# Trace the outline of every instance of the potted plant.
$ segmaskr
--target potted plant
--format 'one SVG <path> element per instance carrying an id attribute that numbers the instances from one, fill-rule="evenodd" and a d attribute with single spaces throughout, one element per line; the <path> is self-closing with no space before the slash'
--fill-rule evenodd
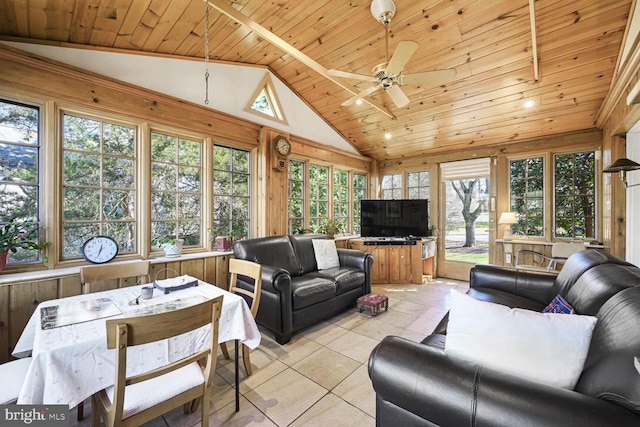
<path id="1" fill-rule="evenodd" d="M 343 228 L 342 223 L 334 221 L 333 219 L 325 218 L 321 225 L 319 229 L 320 232 L 326 234 L 328 238 L 333 239 L 336 233 L 340 233 L 343 232 Z"/>
<path id="2" fill-rule="evenodd" d="M 0 227 L 0 271 L 2 271 L 6 265 L 7 259 L 9 252 L 16 253 L 18 249 L 28 249 L 41 251 L 46 247 L 50 242 L 38 243 L 38 238 L 39 232 L 42 227 L 37 223 L 30 221 L 24 221 L 20 222 L 13 218 Z M 44 261 L 47 262 L 49 260 L 45 257 Z"/>
<path id="3" fill-rule="evenodd" d="M 184 241 L 183 239 L 177 239 L 172 237 L 164 236 L 152 240 L 152 246 L 156 248 L 160 248 L 164 250 L 166 257 L 176 257 L 180 256 L 183 247 Z"/>

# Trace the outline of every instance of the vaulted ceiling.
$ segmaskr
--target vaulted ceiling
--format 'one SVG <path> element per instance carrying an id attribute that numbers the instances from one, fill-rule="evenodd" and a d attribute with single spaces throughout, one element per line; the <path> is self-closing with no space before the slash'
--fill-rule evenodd
<path id="1" fill-rule="evenodd" d="M 210 0 L 209 25 L 209 57 L 213 60 L 268 66 L 322 117 L 362 154 L 379 160 L 403 158 L 487 145 L 500 144 L 596 127 L 598 113 L 615 74 L 632 0 L 536 0 L 533 14 L 528 0 L 396 0 L 397 10 L 389 26 L 389 50 L 392 54 L 400 40 L 413 40 L 420 45 L 404 68 L 404 74 L 454 68 L 457 75 L 450 81 L 403 85 L 402 89 L 411 102 L 399 109 L 382 89 L 373 93 L 363 105 L 340 105 L 372 83 L 329 76 L 328 68 L 369 75 L 373 67 L 385 61 L 385 28 L 370 15 L 371 0 L 277 0 Z M 205 53 L 205 3 L 201 0 L 0 0 L 0 39 L 63 46 L 204 59 Z M 524 108 L 525 100 L 533 101 L 533 107 Z"/>

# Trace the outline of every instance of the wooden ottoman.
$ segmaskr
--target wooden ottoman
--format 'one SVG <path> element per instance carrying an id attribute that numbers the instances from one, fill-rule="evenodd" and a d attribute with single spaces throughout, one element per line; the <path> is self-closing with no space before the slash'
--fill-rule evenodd
<path id="1" fill-rule="evenodd" d="M 364 310 L 369 310 L 372 316 L 376 315 L 378 311 L 384 308 L 385 311 L 388 310 L 388 298 L 386 295 L 371 293 L 360 297 L 357 301 L 357 308 L 360 313 Z"/>

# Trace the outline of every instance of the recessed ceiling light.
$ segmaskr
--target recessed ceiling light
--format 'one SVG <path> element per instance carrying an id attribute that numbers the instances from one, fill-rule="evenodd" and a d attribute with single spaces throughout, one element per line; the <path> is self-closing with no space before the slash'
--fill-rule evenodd
<path id="1" fill-rule="evenodd" d="M 361 105 L 363 104 L 363 100 L 360 98 L 359 98 L 355 101 L 356 105 Z"/>
<path id="2" fill-rule="evenodd" d="M 391 139 L 392 137 L 392 135 L 391 134 L 387 132 L 388 133 L 384 133 L 386 134 L 384 135 L 387 140 Z"/>
<path id="3" fill-rule="evenodd" d="M 532 108 L 535 104 L 536 103 L 532 100 L 528 100 L 523 103 L 524 108 Z"/>

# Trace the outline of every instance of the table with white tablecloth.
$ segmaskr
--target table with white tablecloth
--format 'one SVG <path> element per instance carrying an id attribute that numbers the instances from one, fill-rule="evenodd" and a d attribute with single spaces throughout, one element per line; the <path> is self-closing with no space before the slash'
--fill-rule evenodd
<path id="1" fill-rule="evenodd" d="M 28 322 L 13 352 L 16 357 L 32 356 L 33 360 L 18 399 L 18 404 L 66 404 L 73 407 L 100 390 L 113 385 L 115 368 L 115 350 L 107 350 L 105 321 L 109 319 L 141 315 L 156 310 L 164 310 L 192 304 L 224 295 L 219 327 L 219 342 L 239 341 L 253 349 L 259 345 L 261 336 L 247 304 L 243 298 L 202 281 L 196 281 L 199 285 L 166 293 L 156 288 L 151 299 L 140 299 L 142 285 L 47 301 L 40 304 Z M 129 353 L 128 373 L 135 374 L 151 370 L 194 352 L 206 345 L 211 327 L 206 326 L 195 331 L 171 339 L 136 347 Z M 108 306 L 121 314 L 56 327 L 42 326 L 41 309 L 47 307 L 75 307 L 79 304 L 93 305 L 97 301 L 109 301 Z M 187 283 L 197 279 L 186 276 L 182 276 L 175 281 Z M 236 350 L 236 373 L 237 369 L 237 354 Z"/>

